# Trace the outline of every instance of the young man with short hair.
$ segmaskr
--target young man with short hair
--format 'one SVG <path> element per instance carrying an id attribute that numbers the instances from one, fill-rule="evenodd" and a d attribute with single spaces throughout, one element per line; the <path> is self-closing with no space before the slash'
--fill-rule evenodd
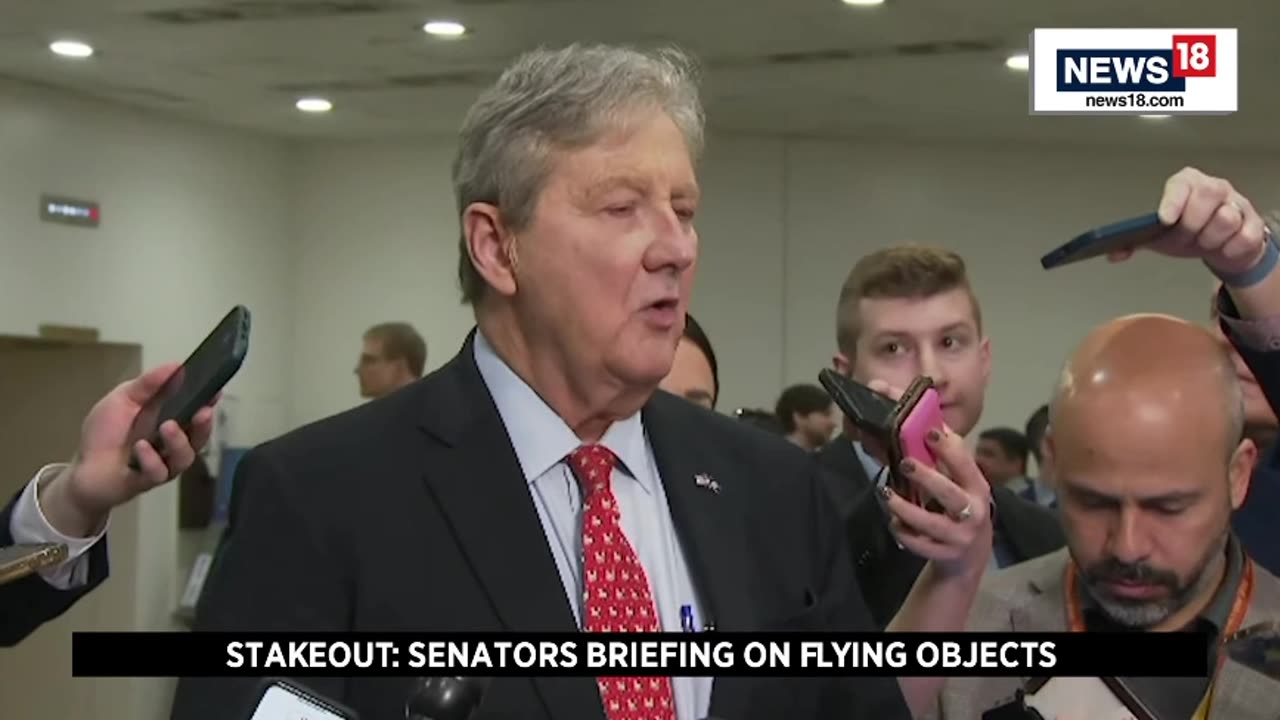
<path id="1" fill-rule="evenodd" d="M 944 248 L 904 244 L 883 249 L 862 257 L 853 268 L 841 290 L 837 307 L 837 352 L 832 362 L 837 371 L 865 384 L 878 380 L 903 389 L 919 375 L 931 377 L 939 393 L 946 425 L 959 436 L 966 436 L 980 420 L 991 367 L 990 341 L 983 333 L 980 307 L 961 256 Z M 859 520 L 851 523 L 853 554 L 865 599 L 876 621 L 883 625 L 896 613 L 923 566 L 923 561 L 899 547 L 876 503 L 865 501 L 884 468 L 860 443 L 850 426 L 847 431 L 820 451 L 820 460 L 833 471 L 831 494 Z M 1000 567 L 1057 550 L 1065 542 L 1053 513 L 1024 500 L 1005 487 L 992 487 L 996 508 L 996 533 L 991 566 Z"/>

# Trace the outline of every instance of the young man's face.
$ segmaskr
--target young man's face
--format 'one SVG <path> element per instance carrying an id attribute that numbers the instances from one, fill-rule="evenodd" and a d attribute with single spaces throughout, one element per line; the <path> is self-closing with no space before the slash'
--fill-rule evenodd
<path id="1" fill-rule="evenodd" d="M 864 383 L 879 379 L 903 390 L 918 376 L 926 375 L 932 378 L 940 394 L 944 417 L 951 430 L 965 436 L 976 426 L 981 415 L 991 366 L 989 341 L 979 330 L 971 297 L 966 288 L 957 288 L 920 298 L 862 298 L 858 307 L 860 330 L 853 359 L 840 354 L 835 359 L 836 369 Z"/>

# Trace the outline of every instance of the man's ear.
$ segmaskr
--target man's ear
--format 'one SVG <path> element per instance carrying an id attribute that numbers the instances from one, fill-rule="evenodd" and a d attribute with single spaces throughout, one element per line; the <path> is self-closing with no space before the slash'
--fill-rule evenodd
<path id="1" fill-rule="evenodd" d="M 1252 476 L 1257 461 L 1258 451 L 1256 444 L 1248 438 L 1242 440 L 1233 452 L 1229 467 L 1230 497 L 1232 510 L 1240 509 L 1247 496 Z"/>
<path id="2" fill-rule="evenodd" d="M 985 387 L 989 381 L 992 368 L 991 342 L 989 336 L 984 336 L 980 342 L 979 350 L 983 381 Z"/>
<path id="3" fill-rule="evenodd" d="M 502 295 L 512 296 L 517 290 L 517 256 L 515 244 L 515 236 L 506 225 L 498 208 L 492 204 L 476 202 L 468 206 L 463 213 L 463 230 L 471 263 L 494 291 Z"/>
<path id="4" fill-rule="evenodd" d="M 852 372 L 852 364 L 847 356 L 842 352 L 838 351 L 833 355 L 832 362 L 832 367 L 840 375 L 847 377 L 851 376 Z"/>

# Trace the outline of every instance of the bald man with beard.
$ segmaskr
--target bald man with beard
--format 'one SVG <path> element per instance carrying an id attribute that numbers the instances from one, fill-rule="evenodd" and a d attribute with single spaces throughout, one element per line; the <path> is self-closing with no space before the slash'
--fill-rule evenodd
<path id="1" fill-rule="evenodd" d="M 1232 361 L 1210 332 L 1194 324 L 1162 315 L 1137 315 L 1114 320 L 1091 333 L 1064 366 L 1052 402 L 1046 462 L 1053 467 L 1068 548 L 990 575 L 984 580 L 970 617 L 970 631 L 1207 631 L 1220 639 L 1239 626 L 1280 619 L 1280 579 L 1253 563 L 1231 531 L 1231 514 L 1243 502 L 1257 455 L 1255 443 L 1245 437 L 1241 388 Z M 1211 696 L 1211 717 L 1238 720 L 1274 720 L 1280 707 L 1273 682 L 1227 658 L 1209 695 L 1210 680 L 1132 678 L 1129 685 L 1164 718 L 1189 718 Z M 940 700 L 940 718 L 974 720 L 1015 693 L 1021 684 L 1017 678 L 949 679 Z"/>

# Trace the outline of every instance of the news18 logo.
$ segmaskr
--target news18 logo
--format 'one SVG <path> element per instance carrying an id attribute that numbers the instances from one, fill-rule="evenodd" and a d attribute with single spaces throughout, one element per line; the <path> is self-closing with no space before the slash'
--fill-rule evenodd
<path id="1" fill-rule="evenodd" d="M 1030 69 L 1033 114 L 1227 114 L 1237 111 L 1237 31 L 1233 29 L 1036 29 L 1031 36 Z"/>

